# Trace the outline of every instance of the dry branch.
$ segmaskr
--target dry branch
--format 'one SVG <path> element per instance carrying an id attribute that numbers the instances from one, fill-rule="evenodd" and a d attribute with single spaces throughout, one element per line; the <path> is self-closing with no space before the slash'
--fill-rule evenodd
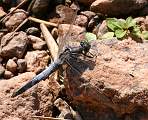
<path id="1" fill-rule="evenodd" d="M 58 46 L 56 42 L 49 31 L 48 30 L 46 26 L 42 23 L 41 25 L 40 23 L 40 27 L 43 34 L 44 38 L 46 41 L 47 45 L 49 49 L 53 59 L 55 60 L 58 56 Z"/>
<path id="2" fill-rule="evenodd" d="M 51 27 L 49 26 L 58 27 L 58 24 L 46 21 L 32 17 L 27 18 L 31 21 L 36 22 L 42 24 L 40 23 L 46 24 L 44 25 Z"/>
<path id="3" fill-rule="evenodd" d="M 70 119 L 58 118 L 49 117 L 37 116 L 33 116 L 32 118 L 44 119 L 51 120 L 68 120 Z"/>

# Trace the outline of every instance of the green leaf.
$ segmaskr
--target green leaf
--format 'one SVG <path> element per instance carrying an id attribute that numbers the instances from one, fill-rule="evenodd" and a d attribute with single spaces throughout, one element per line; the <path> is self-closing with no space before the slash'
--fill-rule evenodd
<path id="1" fill-rule="evenodd" d="M 108 28 L 109 28 L 113 31 L 117 30 L 118 29 L 122 29 L 122 26 L 121 28 L 120 24 L 116 18 L 108 18 L 107 20 L 107 24 Z"/>
<path id="2" fill-rule="evenodd" d="M 118 29 L 120 30 L 116 30 L 115 33 L 116 37 L 119 38 L 123 38 L 126 34 L 127 32 L 122 29 Z"/>
<path id="3" fill-rule="evenodd" d="M 131 17 L 129 17 L 126 19 L 126 23 L 127 29 L 131 27 L 134 27 L 136 25 L 136 21 Z"/>
<path id="4" fill-rule="evenodd" d="M 105 39 L 110 39 L 114 37 L 114 32 L 108 32 L 106 33 L 100 38 Z"/>
<path id="5" fill-rule="evenodd" d="M 148 40 L 148 31 L 142 31 L 143 38 L 147 40 Z"/>
<path id="6" fill-rule="evenodd" d="M 127 29 L 126 22 L 124 19 L 119 19 L 119 22 L 118 20 L 120 27 L 121 25 L 121 29 Z"/>
<path id="7" fill-rule="evenodd" d="M 133 35 L 139 37 L 137 38 L 141 38 L 142 33 L 141 32 L 140 27 L 136 25 L 137 26 L 134 26 L 132 33 Z"/>
<path id="8" fill-rule="evenodd" d="M 88 32 L 85 34 L 85 39 L 89 42 L 93 41 L 91 40 L 96 40 L 97 38 L 97 36 L 95 34 Z"/>

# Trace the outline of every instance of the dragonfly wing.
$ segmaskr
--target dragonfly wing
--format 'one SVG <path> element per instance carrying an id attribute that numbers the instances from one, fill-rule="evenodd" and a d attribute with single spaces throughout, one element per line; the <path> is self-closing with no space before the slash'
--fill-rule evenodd
<path id="1" fill-rule="evenodd" d="M 74 23 L 77 16 L 77 11 L 79 10 L 73 10 L 72 8 L 71 13 L 68 13 L 73 15 L 67 16 L 65 17 L 72 17 L 68 19 L 71 20 L 71 24 L 67 27 L 69 28 L 65 28 L 67 29 L 65 30 L 60 29 L 60 24 L 59 27 L 59 39 L 58 37 L 59 41 L 59 55 L 62 51 L 63 53 L 64 48 L 63 50 L 64 46 L 68 46 L 69 44 L 70 37 L 71 35 L 71 31 Z"/>

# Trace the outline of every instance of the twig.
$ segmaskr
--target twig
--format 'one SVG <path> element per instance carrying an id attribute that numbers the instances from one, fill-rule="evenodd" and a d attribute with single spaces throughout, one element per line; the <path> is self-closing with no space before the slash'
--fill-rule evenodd
<path id="1" fill-rule="evenodd" d="M 53 120 L 68 120 L 70 119 L 58 118 L 48 117 L 38 116 L 34 116 L 31 118 L 34 118 L 44 119 Z"/>
<path id="2" fill-rule="evenodd" d="M 6 15 L 6 16 L 1 19 L 0 22 L 0 23 L 8 16 L 14 12 L 23 5 L 25 4 L 23 3 L 25 3 L 29 0 L 24 0 L 19 4 L 11 11 L 7 14 Z"/>
<path id="3" fill-rule="evenodd" d="M 47 26 L 59 27 L 58 26 L 58 24 L 46 21 L 38 19 L 33 17 L 32 17 L 27 18 L 31 21 L 36 22 L 41 24 L 42 23 L 46 25 Z"/>
<path id="4" fill-rule="evenodd" d="M 14 31 L 12 32 L 17 32 L 28 20 L 28 18 L 26 18 Z"/>
<path id="5" fill-rule="evenodd" d="M 48 30 L 46 26 L 42 23 L 41 25 L 40 23 L 40 27 L 43 34 L 44 38 L 46 41 L 48 47 L 54 60 L 58 57 L 58 46 L 56 42 L 49 31 Z"/>

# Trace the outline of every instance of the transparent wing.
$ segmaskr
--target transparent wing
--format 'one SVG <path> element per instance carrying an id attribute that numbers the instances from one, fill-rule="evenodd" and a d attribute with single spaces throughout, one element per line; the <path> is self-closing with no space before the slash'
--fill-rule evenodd
<path id="1" fill-rule="evenodd" d="M 64 48 L 63 50 L 64 46 L 68 46 L 69 45 L 69 41 L 71 40 L 70 36 L 71 38 L 72 31 L 71 31 L 74 24 L 75 20 L 77 16 L 77 11 L 79 10 L 75 10 L 71 9 L 71 11 L 66 11 L 70 13 L 68 14 L 72 14 L 68 16 L 65 17 L 70 17 L 72 18 L 68 18 L 71 22 L 70 26 L 69 24 L 67 24 L 59 25 L 59 34 L 58 40 L 59 38 L 58 42 L 59 40 L 59 55 L 62 51 L 63 53 Z M 64 27 L 62 28 L 60 28 L 60 27 Z M 63 30 L 64 29 L 66 30 Z"/>

